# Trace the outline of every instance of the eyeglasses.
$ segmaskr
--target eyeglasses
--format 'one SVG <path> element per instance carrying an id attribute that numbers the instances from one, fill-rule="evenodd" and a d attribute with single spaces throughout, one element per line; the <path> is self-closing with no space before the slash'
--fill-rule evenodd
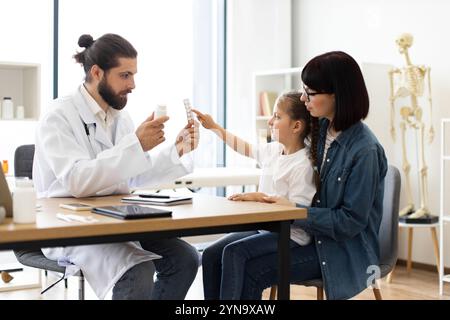
<path id="1" fill-rule="evenodd" d="M 322 94 L 330 94 L 327 92 L 308 92 L 305 87 L 304 85 L 303 88 L 302 94 L 306 95 L 307 101 L 308 102 L 310 102 L 311 98 L 309 97 Z"/>

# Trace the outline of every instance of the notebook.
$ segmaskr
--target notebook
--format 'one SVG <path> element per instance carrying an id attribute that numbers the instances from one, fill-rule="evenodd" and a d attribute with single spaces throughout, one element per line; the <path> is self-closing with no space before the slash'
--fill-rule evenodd
<path id="1" fill-rule="evenodd" d="M 164 217 L 168 217 L 172 215 L 172 211 L 163 210 L 155 208 L 136 205 L 120 205 L 116 206 L 112 206 L 96 207 L 92 209 L 92 212 L 117 218 L 122 219 L 138 219 L 145 218 Z"/>
<path id="2" fill-rule="evenodd" d="M 139 196 L 134 196 L 126 197 L 122 198 L 122 202 L 127 203 L 148 204 L 162 206 L 171 206 L 175 205 L 188 204 L 192 203 L 192 197 L 189 196 L 181 197 L 172 196 L 165 198 L 158 197 L 156 198 L 146 196 L 142 196 L 138 195 Z"/>

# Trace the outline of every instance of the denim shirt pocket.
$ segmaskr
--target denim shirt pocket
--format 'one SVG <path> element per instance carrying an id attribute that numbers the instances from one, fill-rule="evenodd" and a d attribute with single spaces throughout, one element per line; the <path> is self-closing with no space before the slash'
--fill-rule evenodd
<path id="1" fill-rule="evenodd" d="M 327 180 L 327 194 L 329 197 L 327 202 L 329 207 L 335 207 L 336 205 L 341 203 L 346 185 L 347 180 L 350 173 L 350 169 L 345 167 L 339 167 L 331 169 L 328 175 Z"/>

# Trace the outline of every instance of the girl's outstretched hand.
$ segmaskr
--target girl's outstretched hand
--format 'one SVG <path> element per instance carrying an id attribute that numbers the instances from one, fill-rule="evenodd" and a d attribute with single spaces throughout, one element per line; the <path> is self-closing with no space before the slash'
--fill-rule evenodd
<path id="1" fill-rule="evenodd" d="M 203 127 L 207 129 L 218 129 L 218 125 L 209 114 L 205 114 L 195 109 L 192 109 L 192 110 L 196 115 L 198 120 Z"/>

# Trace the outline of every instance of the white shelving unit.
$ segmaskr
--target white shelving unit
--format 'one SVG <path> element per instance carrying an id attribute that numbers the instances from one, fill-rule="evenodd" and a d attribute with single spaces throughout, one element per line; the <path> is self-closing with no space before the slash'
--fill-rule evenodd
<path id="1" fill-rule="evenodd" d="M 445 215 L 445 206 L 444 202 L 445 198 L 445 178 L 448 173 L 445 169 L 446 160 L 449 165 L 450 163 L 450 157 L 449 146 L 450 142 L 445 140 L 446 134 L 446 129 L 450 131 L 450 118 L 446 119 L 441 119 L 441 166 L 440 197 L 440 218 L 439 222 L 440 226 L 440 256 L 439 289 L 440 295 L 443 295 L 443 290 L 444 282 L 450 282 L 450 274 L 444 274 L 445 257 L 444 254 L 444 228 L 445 222 L 450 222 L 450 215 Z"/>
<path id="2" fill-rule="evenodd" d="M 267 123 L 271 116 L 265 116 L 260 113 L 260 93 L 264 91 L 280 93 L 290 90 L 299 89 L 300 83 L 300 76 L 301 68 L 293 68 L 269 70 L 253 73 L 253 102 L 252 100 L 254 122 L 253 120 L 254 143 L 260 143 L 265 137 L 270 136 Z"/>
<path id="3" fill-rule="evenodd" d="M 0 62 L 0 106 L 4 96 L 5 97 L 11 97 L 14 104 L 14 118 L 16 118 L 16 110 L 17 106 L 24 106 L 25 114 L 25 120 L 38 120 L 40 112 L 40 65 L 31 63 Z M 4 120 L 7 121 L 15 121 L 13 120 Z M 20 119 L 22 122 L 24 119 Z"/>

